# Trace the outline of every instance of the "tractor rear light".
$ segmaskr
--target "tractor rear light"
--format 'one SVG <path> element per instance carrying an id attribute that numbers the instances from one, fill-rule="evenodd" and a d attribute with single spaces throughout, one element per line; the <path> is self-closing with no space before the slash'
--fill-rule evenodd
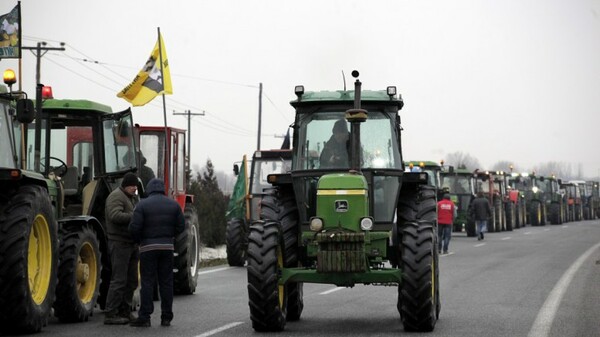
<path id="1" fill-rule="evenodd" d="M 313 217 L 310 221 L 310 230 L 316 232 L 320 232 L 323 228 L 323 223 L 322 219 L 317 217 Z"/>
<path id="2" fill-rule="evenodd" d="M 373 226 L 373 220 L 369 217 L 364 217 L 366 218 L 362 218 L 360 222 L 360 226 L 362 230 L 368 231 L 372 230 Z"/>

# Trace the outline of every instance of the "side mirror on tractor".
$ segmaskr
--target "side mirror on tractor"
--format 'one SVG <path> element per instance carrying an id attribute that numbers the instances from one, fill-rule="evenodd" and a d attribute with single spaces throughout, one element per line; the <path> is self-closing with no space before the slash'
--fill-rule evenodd
<path id="1" fill-rule="evenodd" d="M 35 111 L 34 106 L 32 101 L 28 99 L 19 99 L 17 102 L 17 120 L 21 123 L 27 124 L 33 122 L 35 115 Z"/>

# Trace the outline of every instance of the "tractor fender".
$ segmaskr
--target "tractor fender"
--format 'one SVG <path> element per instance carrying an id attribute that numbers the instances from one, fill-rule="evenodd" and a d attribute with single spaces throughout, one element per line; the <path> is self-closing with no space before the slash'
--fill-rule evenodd
<path id="1" fill-rule="evenodd" d="M 82 225 L 89 224 L 93 228 L 95 232 L 100 245 L 100 250 L 102 255 L 103 265 L 104 263 L 104 259 L 109 256 L 108 251 L 108 243 L 107 236 L 105 232 L 104 228 L 101 224 L 98 219 L 92 216 L 82 215 L 77 216 L 70 216 L 59 219 L 58 221 L 60 228 L 82 227 Z"/>

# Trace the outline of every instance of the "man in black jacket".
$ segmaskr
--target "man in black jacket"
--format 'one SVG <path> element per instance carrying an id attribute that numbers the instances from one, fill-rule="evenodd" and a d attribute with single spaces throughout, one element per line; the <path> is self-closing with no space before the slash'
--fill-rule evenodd
<path id="1" fill-rule="evenodd" d="M 484 193 L 480 191 L 477 196 L 472 203 L 472 210 L 476 226 L 477 235 L 479 240 L 484 240 L 484 234 L 483 234 L 487 227 L 487 222 L 488 218 L 492 215 L 491 207 L 488 199 L 484 197 Z"/>
<path id="2" fill-rule="evenodd" d="M 150 315 L 154 312 L 153 297 L 153 290 L 156 280 L 158 280 L 161 303 L 161 326 L 169 326 L 173 316 L 172 308 L 173 296 L 173 266 L 174 238 L 185 230 L 185 219 L 180 205 L 174 200 L 165 196 L 165 187 L 163 181 L 158 179 L 152 179 L 148 184 L 146 190 L 148 197 L 142 200 L 135 208 L 129 229 L 135 242 L 139 242 L 141 283 L 140 298 L 141 302 L 138 314 L 138 318 L 129 324 L 133 327 L 150 327 Z"/>

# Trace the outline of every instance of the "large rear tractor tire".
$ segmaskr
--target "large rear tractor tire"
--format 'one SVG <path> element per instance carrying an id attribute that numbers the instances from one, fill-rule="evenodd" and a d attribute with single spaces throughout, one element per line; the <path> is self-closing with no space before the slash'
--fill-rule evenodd
<path id="1" fill-rule="evenodd" d="M 434 224 L 423 221 L 418 223 L 406 223 L 403 229 L 402 242 L 402 282 L 399 287 L 398 308 L 405 331 L 411 331 L 426 332 L 433 331 L 439 315 L 438 264 L 436 252 Z"/>
<path id="2" fill-rule="evenodd" d="M 81 227 L 75 226 L 67 226 L 61 229 L 60 258 L 58 276 L 59 281 L 56 290 L 56 300 L 54 304 L 54 315 L 62 322 L 85 322 L 91 316 L 99 293 L 101 269 L 101 258 L 98 239 L 95 231 L 88 224 Z"/>
<path id="3" fill-rule="evenodd" d="M 274 331 L 281 331 L 285 328 L 286 318 L 287 301 L 286 286 L 278 284 L 279 275 L 283 267 L 283 249 L 280 238 L 279 223 L 275 221 L 268 221 L 264 222 L 257 222 L 250 226 L 248 249 L 248 258 L 247 275 L 250 313 L 253 329 L 259 332 Z"/>
<path id="4" fill-rule="evenodd" d="M 227 221 L 226 234 L 226 245 L 227 261 L 230 266 L 244 266 L 246 261 L 247 249 L 247 232 L 244 220 L 238 218 L 234 218 Z"/>
<path id="5" fill-rule="evenodd" d="M 176 238 L 175 245 L 175 251 L 176 255 L 174 259 L 174 267 L 177 270 L 174 275 L 174 293 L 180 295 L 187 295 L 192 294 L 196 291 L 199 265 L 199 232 L 197 212 L 191 203 L 186 203 L 184 211 L 185 223 L 185 230 Z"/>
<path id="6" fill-rule="evenodd" d="M 510 201 L 506 203 L 506 230 L 509 231 L 513 231 L 513 227 L 516 226 L 515 205 L 511 202 L 513 201 Z"/>
<path id="7" fill-rule="evenodd" d="M 46 325 L 54 300 L 58 266 L 58 244 L 57 223 L 54 217 L 49 195 L 45 188 L 33 185 L 20 186 L 17 191 L 8 198 L 0 197 L 0 332 L 10 334 L 18 334 L 38 332 Z"/>
<path id="8" fill-rule="evenodd" d="M 541 223 L 542 214 L 541 205 L 539 201 L 532 201 L 530 216 L 531 227 L 532 226 L 539 226 Z"/>
<path id="9" fill-rule="evenodd" d="M 550 206 L 549 215 L 550 224 L 557 225 L 562 223 L 561 218 L 561 208 L 559 204 L 557 203 L 552 203 Z"/>
<path id="10" fill-rule="evenodd" d="M 284 252 L 283 250 L 284 267 L 291 268 L 298 267 L 298 235 L 299 227 L 298 212 L 295 197 L 292 190 L 286 190 L 272 189 L 261 199 L 261 219 L 265 221 L 277 221 L 281 224 Z M 287 297 L 286 319 L 289 321 L 295 321 L 300 319 L 304 307 L 303 300 L 303 283 L 287 282 L 285 293 Z"/>

